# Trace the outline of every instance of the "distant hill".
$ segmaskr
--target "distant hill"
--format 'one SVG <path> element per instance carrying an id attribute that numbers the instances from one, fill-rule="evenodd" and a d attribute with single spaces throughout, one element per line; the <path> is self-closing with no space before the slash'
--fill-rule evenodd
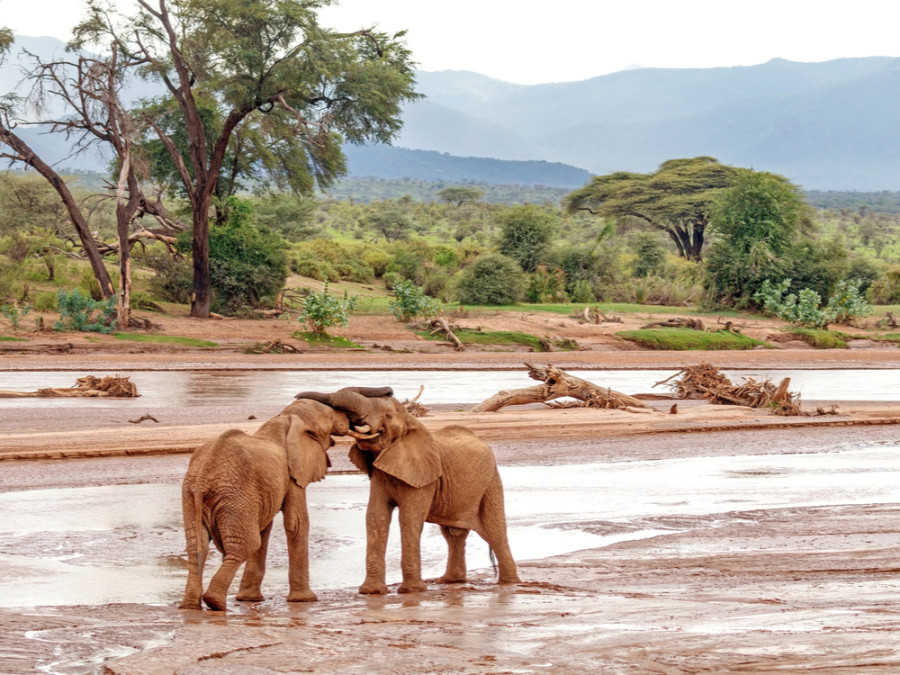
<path id="1" fill-rule="evenodd" d="M 418 72 L 418 89 L 427 96 L 426 102 L 412 104 L 405 113 L 406 124 L 396 145 L 455 153 L 458 146 L 470 154 L 472 138 L 481 139 L 482 156 L 520 160 L 523 147 L 530 158 L 567 163 L 600 174 L 619 170 L 650 171 L 670 158 L 710 155 L 725 163 L 782 173 L 806 189 L 879 190 L 900 188 L 900 128 L 895 119 L 900 103 L 900 58 L 872 57 L 801 64 L 779 59 L 758 66 L 704 69 L 634 69 L 578 82 L 526 86 L 508 85 L 468 71 Z M 432 120 L 448 118 L 452 114 L 458 116 L 451 130 Z"/>
<path id="2" fill-rule="evenodd" d="M 710 155 L 728 164 L 782 173 L 806 190 L 882 191 L 900 189 L 900 129 L 895 116 L 900 107 L 900 58 L 870 57 L 801 64 L 778 58 L 758 66 L 702 69 L 635 68 L 578 82 L 533 85 L 510 84 L 467 71 L 418 72 L 417 87 L 427 98 L 405 107 L 403 129 L 394 146 L 347 147 L 350 175 L 440 181 L 469 181 L 573 188 L 584 184 L 590 175 L 622 170 L 649 172 L 670 158 Z M 96 169 L 105 162 L 101 158 L 69 157 L 57 148 L 60 139 L 44 137 L 37 141 L 65 167 Z M 62 52 L 63 43 L 47 38 L 17 37 L 17 44 L 43 55 Z M 15 56 L 0 71 L 0 93 L 10 90 L 20 78 Z M 152 95 L 140 82 L 129 89 L 129 98 Z"/>

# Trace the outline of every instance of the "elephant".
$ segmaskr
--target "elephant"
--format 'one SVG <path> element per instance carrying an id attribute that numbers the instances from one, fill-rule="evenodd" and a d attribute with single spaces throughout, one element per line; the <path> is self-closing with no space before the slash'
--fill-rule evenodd
<path id="1" fill-rule="evenodd" d="M 323 479 L 330 464 L 326 450 L 334 443 L 331 434 L 344 435 L 349 430 L 346 415 L 314 400 L 293 401 L 280 413 L 266 422 L 252 435 L 233 428 L 197 449 L 191 458 L 182 486 L 182 503 L 189 569 L 185 592 L 179 607 L 186 609 L 201 609 L 201 598 L 211 610 L 225 610 L 228 590 L 240 565 L 247 561 L 236 598 L 243 601 L 262 601 L 261 584 L 264 575 L 268 541 L 275 515 L 282 510 L 288 545 L 290 590 L 287 600 L 293 602 L 316 601 L 316 595 L 310 588 L 308 546 L 309 523 L 305 489 L 310 483 Z M 203 594 L 203 570 L 211 539 L 225 558 Z"/>
<path id="2" fill-rule="evenodd" d="M 350 460 L 371 479 L 366 518 L 367 542 L 365 579 L 358 591 L 363 594 L 385 594 L 388 590 L 385 581 L 385 556 L 388 533 L 394 507 L 398 507 L 401 536 L 402 582 L 397 591 L 401 593 L 420 592 L 426 588 L 421 576 L 420 540 L 424 522 L 437 523 L 448 545 L 448 558 L 445 572 L 437 583 L 461 583 L 466 581 L 465 544 L 469 531 L 474 530 L 488 543 L 497 559 L 500 585 L 521 582 L 508 543 L 503 488 L 493 451 L 467 428 L 457 425 L 444 427 L 433 434 L 390 393 L 376 397 L 365 397 L 346 387 L 334 393 L 302 392 L 296 398 L 319 401 L 347 414 L 349 422 L 348 434 L 356 440 L 350 451 Z"/>

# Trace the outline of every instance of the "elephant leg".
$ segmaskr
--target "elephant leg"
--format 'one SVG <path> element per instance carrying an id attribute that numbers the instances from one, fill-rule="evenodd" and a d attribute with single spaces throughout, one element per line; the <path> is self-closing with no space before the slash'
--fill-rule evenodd
<path id="1" fill-rule="evenodd" d="M 367 543 L 366 548 L 366 577 L 363 583 L 359 588 L 359 594 L 387 594 L 385 563 L 386 548 L 393 507 L 388 496 L 377 481 L 373 480 L 371 484 L 366 516 Z"/>
<path id="2" fill-rule="evenodd" d="M 401 534 L 401 565 L 403 580 L 398 590 L 399 593 L 423 592 L 427 588 L 421 576 L 421 554 L 420 550 L 421 538 L 424 522 L 431 504 L 431 498 L 423 499 L 418 494 L 415 500 L 406 500 L 399 509 L 399 518 Z"/>
<path id="3" fill-rule="evenodd" d="M 230 528 L 227 523 L 220 523 L 219 530 L 230 533 L 222 537 L 222 545 L 224 556 L 222 564 L 214 575 L 202 599 L 211 609 L 224 611 L 226 607 L 227 592 L 239 568 L 253 553 L 257 552 L 261 545 L 261 534 L 256 528 L 257 519 L 251 514 L 241 515 L 241 520 L 247 520 L 249 515 L 251 523 L 250 527 L 245 526 L 241 523 Z"/>
<path id="4" fill-rule="evenodd" d="M 188 570 L 188 578 L 183 598 L 179 605 L 180 609 L 201 609 L 201 598 L 203 590 L 203 571 L 208 553 L 210 538 L 205 529 L 201 529 L 201 531 L 187 537 Z M 195 537 L 199 537 L 199 549 Z"/>
<path id="5" fill-rule="evenodd" d="M 466 541 L 470 530 L 459 528 L 440 526 L 441 532 L 448 544 L 448 556 L 446 570 L 443 576 L 438 579 L 438 583 L 462 583 L 466 581 Z"/>
<path id="6" fill-rule="evenodd" d="M 503 584 L 521 583 L 515 561 L 511 553 L 508 541 L 503 492 L 498 478 L 498 484 L 489 488 L 482 501 L 479 512 L 481 523 L 478 533 L 489 545 L 496 557 L 499 570 L 499 576 L 498 583 Z"/>
<path id="7" fill-rule="evenodd" d="M 260 533 L 260 547 L 248 557 L 236 598 L 238 601 L 259 602 L 265 599 L 261 591 L 261 585 L 266 569 L 267 548 L 272 527 L 272 521 Z"/>
<path id="8" fill-rule="evenodd" d="M 288 602 L 309 602 L 317 600 L 317 596 L 311 589 L 309 583 L 309 517 L 305 489 L 293 485 L 286 495 L 283 509 L 284 523 L 287 539 L 289 566 L 289 594 L 287 598 Z"/>

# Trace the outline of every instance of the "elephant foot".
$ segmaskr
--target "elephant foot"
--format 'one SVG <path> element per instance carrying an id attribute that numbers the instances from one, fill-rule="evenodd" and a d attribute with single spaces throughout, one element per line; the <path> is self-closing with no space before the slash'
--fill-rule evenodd
<path id="1" fill-rule="evenodd" d="M 400 585 L 398 589 L 398 593 L 404 594 L 409 593 L 414 593 L 426 591 L 427 587 L 425 583 L 421 581 L 415 581 L 413 582 L 404 582 Z"/>
<path id="2" fill-rule="evenodd" d="M 307 589 L 300 591 L 293 591 L 288 595 L 287 600 L 289 602 L 312 602 L 317 601 L 317 596 L 311 589 Z"/>
<path id="3" fill-rule="evenodd" d="M 441 584 L 460 584 L 466 582 L 466 576 L 450 575 L 444 575 L 436 580 L 436 583 Z"/>
<path id="4" fill-rule="evenodd" d="M 505 585 L 510 585 L 515 584 L 522 583 L 521 579 L 519 578 L 517 574 L 512 575 L 502 576 L 498 579 L 498 584 Z"/>
<path id="5" fill-rule="evenodd" d="M 260 593 L 240 593 L 236 596 L 236 600 L 244 602 L 260 602 L 265 600 L 265 597 Z"/>
<path id="6" fill-rule="evenodd" d="M 199 599 L 195 600 L 189 600 L 185 599 L 180 602 L 178 606 L 179 609 L 192 610 L 199 610 L 203 608 Z"/>
<path id="7" fill-rule="evenodd" d="M 203 601 L 211 610 L 220 611 L 225 611 L 227 606 L 226 599 L 224 596 L 213 595 L 207 592 L 203 597 Z"/>
<path id="8" fill-rule="evenodd" d="M 359 588 L 358 592 L 361 594 L 387 594 L 388 590 L 386 585 L 383 583 L 364 582 Z"/>

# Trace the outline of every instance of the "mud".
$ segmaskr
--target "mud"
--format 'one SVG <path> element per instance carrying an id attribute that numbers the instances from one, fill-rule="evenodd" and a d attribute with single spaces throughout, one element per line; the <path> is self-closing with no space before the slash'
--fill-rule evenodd
<path id="1" fill-rule="evenodd" d="M 900 537 L 900 396 L 880 391 L 881 402 L 841 401 L 839 416 L 774 419 L 763 412 L 685 403 L 671 416 L 667 403 L 644 415 L 620 411 L 522 410 L 479 416 L 446 409 L 424 419 L 427 424 L 467 423 L 494 446 L 509 492 L 508 516 L 523 584 L 499 588 L 481 551 L 471 547 L 469 582 L 458 586 L 431 585 L 421 594 L 367 597 L 356 594 L 362 563 L 349 523 L 361 524 L 365 479 L 351 474 L 344 443 L 331 450 L 335 474 L 314 487 L 347 491 L 337 499 L 323 491 L 319 519 L 313 518 L 313 550 L 342 550 L 337 561 L 312 576 L 318 603 L 287 604 L 282 554 L 274 549 L 261 603 L 231 603 L 227 613 L 175 609 L 185 571 L 177 504 L 170 503 L 188 459 L 184 452 L 230 425 L 249 429 L 286 401 L 181 407 L 158 425 L 127 423 L 132 411 L 3 409 L 0 453 L 0 643 L 0 673 L 502 673 L 897 672 L 900 668 L 900 565 L 897 554 Z M 425 355 L 307 355 L 258 359 L 232 355 L 79 354 L 0 358 L 0 370 L 156 370 L 353 369 L 517 367 L 520 355 L 465 354 L 437 362 Z M 895 352 L 768 352 L 736 354 L 573 353 L 552 362 L 574 368 L 675 368 L 702 360 L 731 368 L 893 368 L 899 365 Z M 439 546 L 430 553 L 432 565 L 441 565 Z M 48 504 L 61 504 L 57 520 Z"/>

